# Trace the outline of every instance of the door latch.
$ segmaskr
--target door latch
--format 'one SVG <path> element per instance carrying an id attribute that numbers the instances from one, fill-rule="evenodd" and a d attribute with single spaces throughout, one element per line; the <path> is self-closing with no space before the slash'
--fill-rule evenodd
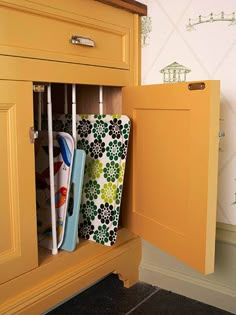
<path id="1" fill-rule="evenodd" d="M 196 83 L 192 83 L 188 84 L 188 88 L 190 91 L 195 90 L 204 90 L 205 88 L 205 83 L 203 82 L 194 82 Z"/>

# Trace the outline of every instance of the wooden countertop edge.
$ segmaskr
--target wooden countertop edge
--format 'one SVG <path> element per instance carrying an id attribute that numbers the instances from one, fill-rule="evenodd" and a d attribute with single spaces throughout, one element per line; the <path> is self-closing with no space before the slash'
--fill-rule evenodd
<path id="1" fill-rule="evenodd" d="M 131 0 L 95 0 L 103 3 L 106 4 L 120 8 L 130 11 L 130 12 L 138 14 L 142 16 L 146 16 L 147 14 L 147 6 L 137 1 Z"/>

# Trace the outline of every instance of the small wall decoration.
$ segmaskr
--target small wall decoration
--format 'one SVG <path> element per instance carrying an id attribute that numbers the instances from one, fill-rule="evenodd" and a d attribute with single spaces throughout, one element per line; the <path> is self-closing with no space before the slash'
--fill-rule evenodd
<path id="1" fill-rule="evenodd" d="M 141 35 L 142 47 L 144 47 L 148 45 L 148 44 L 147 40 L 149 39 L 149 35 L 152 30 L 152 21 L 151 17 L 145 16 L 143 16 L 141 20 Z"/>
<path id="2" fill-rule="evenodd" d="M 228 25 L 235 25 L 236 23 L 235 12 L 231 13 L 232 14 L 227 14 L 222 11 L 222 12 L 218 14 L 210 13 L 210 14 L 206 16 L 200 15 L 196 18 L 194 19 L 190 19 L 189 17 L 189 21 L 187 25 L 186 26 L 186 30 L 188 31 L 190 31 L 197 30 L 193 27 L 200 24 L 207 23 L 219 22 L 223 22 L 227 21 L 231 23 Z"/>
<path id="3" fill-rule="evenodd" d="M 174 62 L 172 63 L 160 70 L 161 73 L 163 73 L 163 83 L 167 83 L 182 82 L 186 81 L 186 74 L 190 72 L 191 72 L 191 70 L 184 66 L 176 62 Z"/>

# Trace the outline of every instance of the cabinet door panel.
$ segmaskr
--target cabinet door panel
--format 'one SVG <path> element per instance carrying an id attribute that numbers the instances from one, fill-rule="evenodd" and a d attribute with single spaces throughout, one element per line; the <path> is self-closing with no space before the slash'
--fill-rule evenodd
<path id="1" fill-rule="evenodd" d="M 127 179 L 127 188 L 123 205 L 124 225 L 129 227 L 135 233 L 186 263 L 202 273 L 209 273 L 214 271 L 214 258 L 216 215 L 218 157 L 219 94 L 219 81 L 206 81 L 204 90 L 189 90 L 188 83 L 167 84 L 127 88 L 123 88 L 123 112 L 132 119 L 132 134 L 129 149 L 129 159 Z"/>
<path id="2" fill-rule="evenodd" d="M 0 233 L 0 284 L 27 271 L 37 266 L 37 254 L 35 192 L 34 161 L 34 147 L 29 140 L 29 127 L 33 125 L 32 104 L 32 83 L 26 82 L 0 81 L 0 150 L 1 154 L 0 173 L 0 186 L 1 190 L 0 199 L 1 208 Z"/>

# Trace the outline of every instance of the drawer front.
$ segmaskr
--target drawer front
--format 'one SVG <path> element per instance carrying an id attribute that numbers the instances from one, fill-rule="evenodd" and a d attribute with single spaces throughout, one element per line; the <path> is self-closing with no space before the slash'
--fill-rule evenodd
<path id="1" fill-rule="evenodd" d="M 122 69 L 129 69 L 130 65 L 130 31 L 132 15 L 126 26 L 122 22 L 122 26 L 104 21 L 104 17 L 107 13 L 102 12 L 99 20 L 99 11 L 97 12 L 96 19 L 91 17 L 73 14 L 57 9 L 57 16 L 52 9 L 50 12 L 35 10 L 26 10 L 21 8 L 0 6 L 0 54 L 33 58 L 83 64 L 87 64 Z M 83 36 L 91 40 L 83 40 L 83 44 L 72 44 L 71 41 L 72 36 Z M 87 44 L 94 44 L 94 47 L 87 46 Z M 114 9 L 117 15 L 120 10 Z M 106 5 L 101 7 L 106 9 Z"/>

